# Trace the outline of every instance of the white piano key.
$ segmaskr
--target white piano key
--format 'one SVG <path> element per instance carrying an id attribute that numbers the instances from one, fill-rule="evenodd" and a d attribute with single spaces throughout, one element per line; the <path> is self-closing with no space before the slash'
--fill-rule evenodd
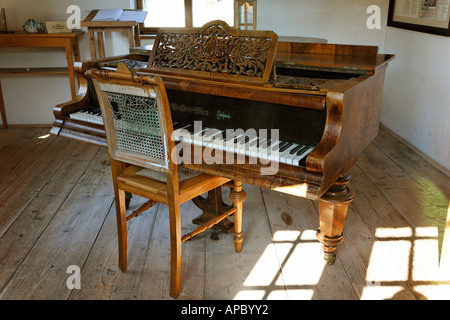
<path id="1" fill-rule="evenodd" d="M 253 141 L 253 145 L 250 145 L 249 150 L 250 156 L 254 157 L 258 157 L 259 153 L 259 148 L 258 143 L 259 139 L 258 137 L 257 141 Z"/>
<path id="2" fill-rule="evenodd" d="M 246 142 L 242 144 L 239 144 L 237 153 L 238 152 L 246 156 L 250 156 L 250 143 L 258 137 L 254 137 L 252 138 L 251 138 Z"/>
<path id="3" fill-rule="evenodd" d="M 292 144 L 292 146 L 291 146 L 284 151 L 280 154 L 280 162 L 282 162 L 288 164 L 293 164 L 293 157 L 294 159 L 295 155 L 290 154 L 290 151 L 295 148 L 298 144 Z"/>
<path id="4" fill-rule="evenodd" d="M 85 111 L 78 111 L 80 112 L 73 113 L 69 115 L 69 118 L 76 120 L 77 120 L 90 123 L 103 125 L 103 120 L 100 114 L 89 113 Z"/>
<path id="5" fill-rule="evenodd" d="M 226 151 L 231 152 L 235 152 L 236 146 L 236 141 L 237 141 L 244 136 L 244 134 L 240 134 L 236 135 L 236 136 L 232 134 L 232 135 L 227 136 L 226 143 Z"/>
<path id="6" fill-rule="evenodd" d="M 205 147 L 211 147 L 211 144 L 216 140 L 222 137 L 223 132 L 222 130 L 214 129 L 208 129 L 205 133 L 203 137 L 203 142 L 202 142 Z"/>
<path id="7" fill-rule="evenodd" d="M 222 151 L 226 151 L 226 142 L 222 137 L 218 137 L 220 138 L 215 139 L 208 145 L 210 148 Z"/>
<path id="8" fill-rule="evenodd" d="M 279 159 L 278 160 L 279 151 L 278 153 L 279 147 L 279 145 L 282 144 L 282 141 L 278 140 L 270 140 L 270 144 L 267 148 L 267 150 L 263 150 L 263 154 L 265 159 L 278 161 Z"/>
<path id="9" fill-rule="evenodd" d="M 193 125 L 187 124 L 189 125 L 185 125 L 173 131 L 174 140 L 177 141 L 183 141 L 183 139 L 187 139 L 188 141 L 186 142 L 191 142 L 192 140 L 191 134 L 190 134 L 188 129 Z"/>
<path id="10" fill-rule="evenodd" d="M 249 147 L 251 142 L 256 140 L 258 137 L 254 135 L 246 135 L 240 139 L 236 145 L 236 152 L 238 152 L 244 155 L 247 155 L 248 157 L 249 151 Z"/>
<path id="11" fill-rule="evenodd" d="M 203 134 L 209 129 L 207 128 L 206 128 L 202 130 L 193 134 L 192 137 L 192 139 L 193 143 L 201 145 L 203 145 Z"/>

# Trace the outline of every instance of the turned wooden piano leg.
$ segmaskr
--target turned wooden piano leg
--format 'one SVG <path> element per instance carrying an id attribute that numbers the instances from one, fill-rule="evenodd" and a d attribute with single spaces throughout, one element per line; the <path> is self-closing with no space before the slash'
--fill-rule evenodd
<path id="1" fill-rule="evenodd" d="M 234 188 L 230 192 L 230 198 L 237 210 L 234 215 L 234 231 L 235 235 L 234 238 L 235 246 L 235 250 L 237 253 L 241 252 L 242 245 L 243 239 L 242 222 L 243 204 L 246 198 L 246 193 L 243 189 L 242 182 L 234 181 Z"/>
<path id="2" fill-rule="evenodd" d="M 328 264 L 334 264 L 336 257 L 335 251 L 337 247 L 343 240 L 343 229 L 349 204 L 354 199 L 354 192 L 347 186 L 350 180 L 350 174 L 340 178 L 319 200 L 320 227 L 317 232 L 317 237 L 322 244 L 323 252 L 324 250 L 324 258 Z"/>

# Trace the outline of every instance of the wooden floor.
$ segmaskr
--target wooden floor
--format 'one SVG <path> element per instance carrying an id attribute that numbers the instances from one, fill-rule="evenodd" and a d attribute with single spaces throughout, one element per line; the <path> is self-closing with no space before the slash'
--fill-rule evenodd
<path id="1" fill-rule="evenodd" d="M 231 234 L 219 234 L 219 240 L 210 240 L 211 230 L 182 245 L 181 299 L 450 299 L 450 222 L 449 218 L 450 178 L 434 167 L 406 144 L 383 129 L 377 138 L 364 152 L 353 169 L 351 185 L 357 196 L 350 206 L 344 230 L 344 241 L 338 248 L 338 258 L 334 266 L 325 265 L 320 245 L 315 236 L 318 220 L 318 203 L 246 185 L 247 199 L 244 205 L 244 244 L 242 253 L 236 255 Z M 129 223 L 129 239 L 128 272 L 122 273 L 118 268 L 114 199 L 106 149 L 48 135 L 49 128 L 11 128 L 0 132 L 0 299 L 171 299 L 168 294 L 169 276 L 169 228 L 167 207 L 159 205 Z M 183 234 L 197 227 L 190 222 L 200 211 L 190 203 L 182 205 Z M 73 288 L 76 269 L 81 270 L 80 289 Z M 133 210 L 144 200 L 135 196 L 130 204 Z"/>

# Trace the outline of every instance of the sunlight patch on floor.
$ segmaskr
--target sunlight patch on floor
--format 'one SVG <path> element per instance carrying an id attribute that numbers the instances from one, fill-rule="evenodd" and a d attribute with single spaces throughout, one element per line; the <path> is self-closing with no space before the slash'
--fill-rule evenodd
<path id="1" fill-rule="evenodd" d="M 446 297 L 442 294 L 448 291 L 450 283 L 450 274 L 441 272 L 440 268 L 439 259 L 438 227 L 418 227 L 416 228 L 380 228 L 376 230 L 377 241 L 373 245 L 366 277 L 367 285 L 363 290 L 362 299 L 389 299 L 401 294 L 401 290 L 409 290 L 421 299 L 442 299 Z"/>
<path id="2" fill-rule="evenodd" d="M 245 281 L 243 285 L 249 289 L 241 290 L 233 299 L 272 299 L 276 300 L 288 298 L 287 291 L 289 292 L 289 299 L 298 299 L 307 300 L 312 298 L 314 291 L 314 287 L 319 281 L 326 263 L 323 259 L 323 252 L 320 244 L 316 238 L 316 231 L 310 230 L 301 231 L 279 231 L 274 234 L 273 243 L 268 245 Z M 280 263 L 283 271 L 280 271 Z"/>
<path id="3" fill-rule="evenodd" d="M 375 232 L 376 240 L 373 244 L 367 268 L 365 281 L 366 285 L 361 289 L 360 299 L 371 299 L 375 300 L 390 299 L 411 299 L 415 297 L 422 299 L 450 299 L 450 273 L 441 271 L 439 261 L 440 255 L 438 241 L 438 227 L 404 227 L 402 228 L 378 228 Z M 290 299 L 307 300 L 312 299 L 322 276 L 326 265 L 320 243 L 317 241 L 314 230 L 296 231 L 279 231 L 274 234 L 273 243 L 267 246 L 265 250 L 244 282 L 245 289 L 237 293 L 234 299 Z"/>
<path id="4" fill-rule="evenodd" d="M 367 262 L 365 279 L 357 279 L 358 275 L 350 275 L 349 278 L 356 276 L 355 281 L 361 286 L 354 291 L 360 293 L 359 299 L 450 299 L 450 203 L 448 198 L 433 184 L 423 178 L 420 182 L 420 211 L 423 215 L 423 226 L 413 227 L 409 226 L 393 228 L 376 228 L 374 232 L 375 239 Z M 268 245 L 256 264 L 244 282 L 244 288 L 236 295 L 234 299 L 314 299 L 322 276 L 326 266 L 321 245 L 317 239 L 315 230 L 286 230 L 274 232 L 272 244 Z"/>

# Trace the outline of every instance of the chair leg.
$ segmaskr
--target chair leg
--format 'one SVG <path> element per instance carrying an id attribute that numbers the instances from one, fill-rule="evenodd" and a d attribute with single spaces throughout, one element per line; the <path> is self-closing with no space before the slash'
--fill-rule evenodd
<path id="1" fill-rule="evenodd" d="M 171 258 L 170 281 L 170 296 L 176 299 L 179 295 L 180 287 L 181 263 L 181 231 L 180 210 L 180 206 L 176 204 L 169 204 L 170 229 L 171 249 Z"/>
<path id="2" fill-rule="evenodd" d="M 246 198 L 246 194 L 242 187 L 242 182 L 234 181 L 234 187 L 230 194 L 230 198 L 237 210 L 234 215 L 234 231 L 235 235 L 234 239 L 235 245 L 235 250 L 237 253 L 241 252 L 243 239 L 242 222 L 243 203 Z"/>
<path id="3" fill-rule="evenodd" d="M 125 272 L 127 268 L 127 226 L 126 213 L 125 192 L 122 190 L 118 190 L 116 200 L 116 213 L 117 223 L 118 237 L 119 259 L 119 266 L 121 270 Z"/>

